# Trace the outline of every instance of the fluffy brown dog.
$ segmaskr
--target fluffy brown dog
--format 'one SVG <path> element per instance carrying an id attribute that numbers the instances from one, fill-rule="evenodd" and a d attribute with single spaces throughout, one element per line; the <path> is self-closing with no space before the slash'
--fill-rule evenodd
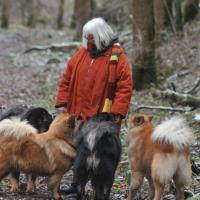
<path id="1" fill-rule="evenodd" d="M 160 200 L 165 184 L 170 182 L 171 179 L 173 179 L 175 183 L 176 187 L 176 200 L 184 200 L 184 186 L 191 177 L 191 169 L 189 153 L 189 147 L 193 141 L 193 134 L 191 130 L 186 126 L 185 122 L 182 118 L 178 117 L 174 117 L 169 120 L 165 121 L 155 128 L 151 121 L 152 117 L 150 116 L 137 114 L 129 116 L 128 131 L 127 142 L 129 146 L 129 158 L 131 166 L 132 177 L 128 200 L 132 200 L 143 181 L 144 177 L 148 179 L 151 190 L 150 198 L 156 200 Z"/>
<path id="2" fill-rule="evenodd" d="M 20 134 L 17 136 L 21 137 L 23 134 L 29 134 L 33 132 L 36 132 L 41 133 L 47 131 L 52 121 L 53 120 L 51 115 L 45 108 L 39 107 L 30 107 L 23 105 L 17 105 L 6 109 L 5 108 L 1 114 L 0 112 L 0 130 L 3 128 L 4 130 L 7 126 L 6 133 L 6 137 L 8 137 L 8 133 L 12 135 L 12 133 L 17 131 Z M 18 171 L 13 171 L 10 175 L 10 181 L 11 191 L 15 192 L 18 191 L 19 186 L 19 182 L 20 172 Z M 31 175 L 27 175 L 28 177 L 27 186 L 26 188 L 27 192 L 34 192 L 34 181 L 36 177 Z M 4 133 L 0 131 L 0 136 L 0 137 L 4 137 Z M 21 127 L 23 129 L 16 131 L 17 127 Z M 37 130 L 33 131 L 33 126 Z M 23 121 L 23 123 L 19 123 L 19 121 Z M 12 118 L 14 117 L 15 119 Z M 4 120 L 7 119 L 9 120 Z M 16 137 L 15 135 L 14 138 Z"/>
<path id="3" fill-rule="evenodd" d="M 15 127 L 13 130 L 11 126 L 3 126 L 6 128 L 1 127 L 0 131 L 4 134 L 4 137 L 1 137 L 0 142 L 0 180 L 10 173 L 13 169 L 17 169 L 22 172 L 29 173 L 34 175 L 49 176 L 49 185 L 52 191 L 54 199 L 62 199 L 58 191 L 61 179 L 64 173 L 69 170 L 72 164 L 73 159 L 76 154 L 74 147 L 74 140 L 75 118 L 66 113 L 60 113 L 55 119 L 52 123 L 48 131 L 40 134 L 36 134 L 33 130 L 30 134 L 25 134 L 24 129 L 29 130 L 25 124 L 20 124 L 25 122 L 19 122 L 17 127 L 15 123 Z M 17 131 L 21 130 L 21 134 Z M 15 139 L 12 138 L 16 135 Z"/>

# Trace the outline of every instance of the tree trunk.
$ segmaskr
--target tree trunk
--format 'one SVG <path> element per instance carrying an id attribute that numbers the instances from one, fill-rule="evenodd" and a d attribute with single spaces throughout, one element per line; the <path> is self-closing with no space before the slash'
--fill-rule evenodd
<path id="1" fill-rule="evenodd" d="M 174 0 L 173 3 L 173 13 L 175 20 L 175 25 L 177 30 L 182 30 L 183 28 L 182 13 L 181 7 L 182 1 L 183 0 Z"/>
<path id="2" fill-rule="evenodd" d="M 71 28 L 75 28 L 76 26 L 77 16 L 77 12 L 76 14 L 78 7 L 78 0 L 74 0 L 74 4 L 73 13 L 71 20 L 70 26 Z"/>
<path id="3" fill-rule="evenodd" d="M 154 18 L 155 26 L 155 39 L 157 42 L 161 42 L 161 32 L 163 28 L 165 22 L 166 12 L 165 4 L 164 0 L 154 0 L 153 5 Z"/>
<path id="4" fill-rule="evenodd" d="M 199 0 L 185 0 L 184 3 L 183 18 L 184 22 L 186 22 L 194 19 L 195 17 L 198 13 L 199 8 L 198 7 Z"/>
<path id="5" fill-rule="evenodd" d="M 64 11 L 64 7 L 65 1 L 64 0 L 60 0 L 60 2 L 58 12 L 57 21 L 57 25 L 58 29 L 62 29 L 63 27 L 63 21 Z"/>
<path id="6" fill-rule="evenodd" d="M 75 3 L 76 3 L 75 7 L 76 11 L 75 10 L 76 24 L 76 31 L 75 38 L 73 38 L 77 40 L 81 39 L 82 34 L 82 30 L 83 26 L 89 19 L 91 15 L 91 0 L 76 0 Z"/>
<path id="7" fill-rule="evenodd" d="M 172 12 L 173 14 L 172 9 L 172 0 L 164 0 L 164 2 L 166 13 L 166 17 L 165 24 L 169 26 L 173 26 L 172 17 L 173 16 Z"/>
<path id="8" fill-rule="evenodd" d="M 25 25 L 25 16 L 26 4 L 25 0 L 21 0 L 20 2 L 20 6 L 21 20 L 22 24 Z"/>
<path id="9" fill-rule="evenodd" d="M 36 23 L 35 9 L 35 5 L 34 2 L 36 1 L 32 0 L 26 0 L 27 5 L 28 15 L 27 26 L 34 27 L 35 27 Z"/>
<path id="10" fill-rule="evenodd" d="M 151 83 L 156 82 L 156 75 L 155 56 L 154 35 L 154 28 L 153 7 L 153 0 L 134 0 L 132 1 L 133 5 L 133 33 L 135 36 L 135 38 L 139 44 L 140 48 L 139 56 L 136 58 L 135 63 L 133 66 L 133 71 L 135 84 L 135 88 L 136 90 L 140 90 L 147 86 Z"/>
<path id="11" fill-rule="evenodd" d="M 9 24 L 9 12 L 10 0 L 3 0 L 2 3 L 2 20 L 1 27 L 4 28 L 8 28 Z"/>

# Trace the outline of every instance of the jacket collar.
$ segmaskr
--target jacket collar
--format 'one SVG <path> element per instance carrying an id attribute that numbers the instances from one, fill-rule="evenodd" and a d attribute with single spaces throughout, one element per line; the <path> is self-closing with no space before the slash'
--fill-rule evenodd
<path id="1" fill-rule="evenodd" d="M 118 37 L 114 38 L 111 42 L 106 48 L 102 50 L 98 50 L 96 51 L 90 52 L 90 56 L 93 58 L 96 58 L 102 55 L 110 48 L 116 43 L 118 42 Z"/>

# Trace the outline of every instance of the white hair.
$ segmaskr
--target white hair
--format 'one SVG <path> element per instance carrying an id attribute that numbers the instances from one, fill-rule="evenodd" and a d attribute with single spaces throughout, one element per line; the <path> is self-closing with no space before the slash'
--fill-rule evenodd
<path id="1" fill-rule="evenodd" d="M 25 137 L 29 135 L 33 135 L 38 133 L 38 131 L 31 125 L 26 121 L 21 121 L 21 119 L 19 118 L 14 118 L 16 117 L 9 119 L 5 119 L 0 122 L 0 137 L 13 137 L 18 140 Z"/>
<path id="2" fill-rule="evenodd" d="M 112 40 L 116 38 L 116 33 L 115 35 L 111 27 L 107 24 L 105 20 L 99 17 L 100 18 L 95 18 L 89 21 L 84 25 L 83 30 L 82 36 L 83 40 L 83 44 L 86 48 L 87 46 L 87 39 L 86 39 L 90 34 L 93 35 L 95 45 L 96 45 L 97 50 L 101 50 L 108 46 Z"/>

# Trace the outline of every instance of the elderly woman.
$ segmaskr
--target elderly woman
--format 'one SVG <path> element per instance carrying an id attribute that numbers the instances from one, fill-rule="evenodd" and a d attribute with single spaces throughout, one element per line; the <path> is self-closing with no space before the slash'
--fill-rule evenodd
<path id="1" fill-rule="evenodd" d="M 55 103 L 55 107 L 61 110 L 65 110 L 79 118 L 81 118 L 85 121 L 91 116 L 99 112 L 112 112 L 116 117 L 116 119 L 121 119 L 125 117 L 127 113 L 130 101 L 132 90 L 132 77 L 129 64 L 126 56 L 118 41 L 118 39 L 109 25 L 101 18 L 95 18 L 86 23 L 83 28 L 83 44 L 69 61 L 65 70 L 61 77 L 59 84 Z"/>
<path id="2" fill-rule="evenodd" d="M 89 21 L 84 25 L 82 34 L 83 40 L 83 44 L 68 62 L 67 66 L 62 75 L 59 84 L 55 103 L 55 107 L 62 111 L 66 111 L 74 115 L 79 119 L 81 119 L 85 122 L 88 117 L 100 112 L 111 112 L 115 116 L 116 122 L 119 126 L 119 131 L 120 129 L 121 121 L 127 114 L 132 92 L 132 77 L 129 63 L 125 54 L 118 41 L 118 39 L 109 25 L 101 18 L 96 18 Z M 63 193 L 72 193 L 76 191 L 76 184 L 74 180 L 71 186 L 67 191 Z"/>

